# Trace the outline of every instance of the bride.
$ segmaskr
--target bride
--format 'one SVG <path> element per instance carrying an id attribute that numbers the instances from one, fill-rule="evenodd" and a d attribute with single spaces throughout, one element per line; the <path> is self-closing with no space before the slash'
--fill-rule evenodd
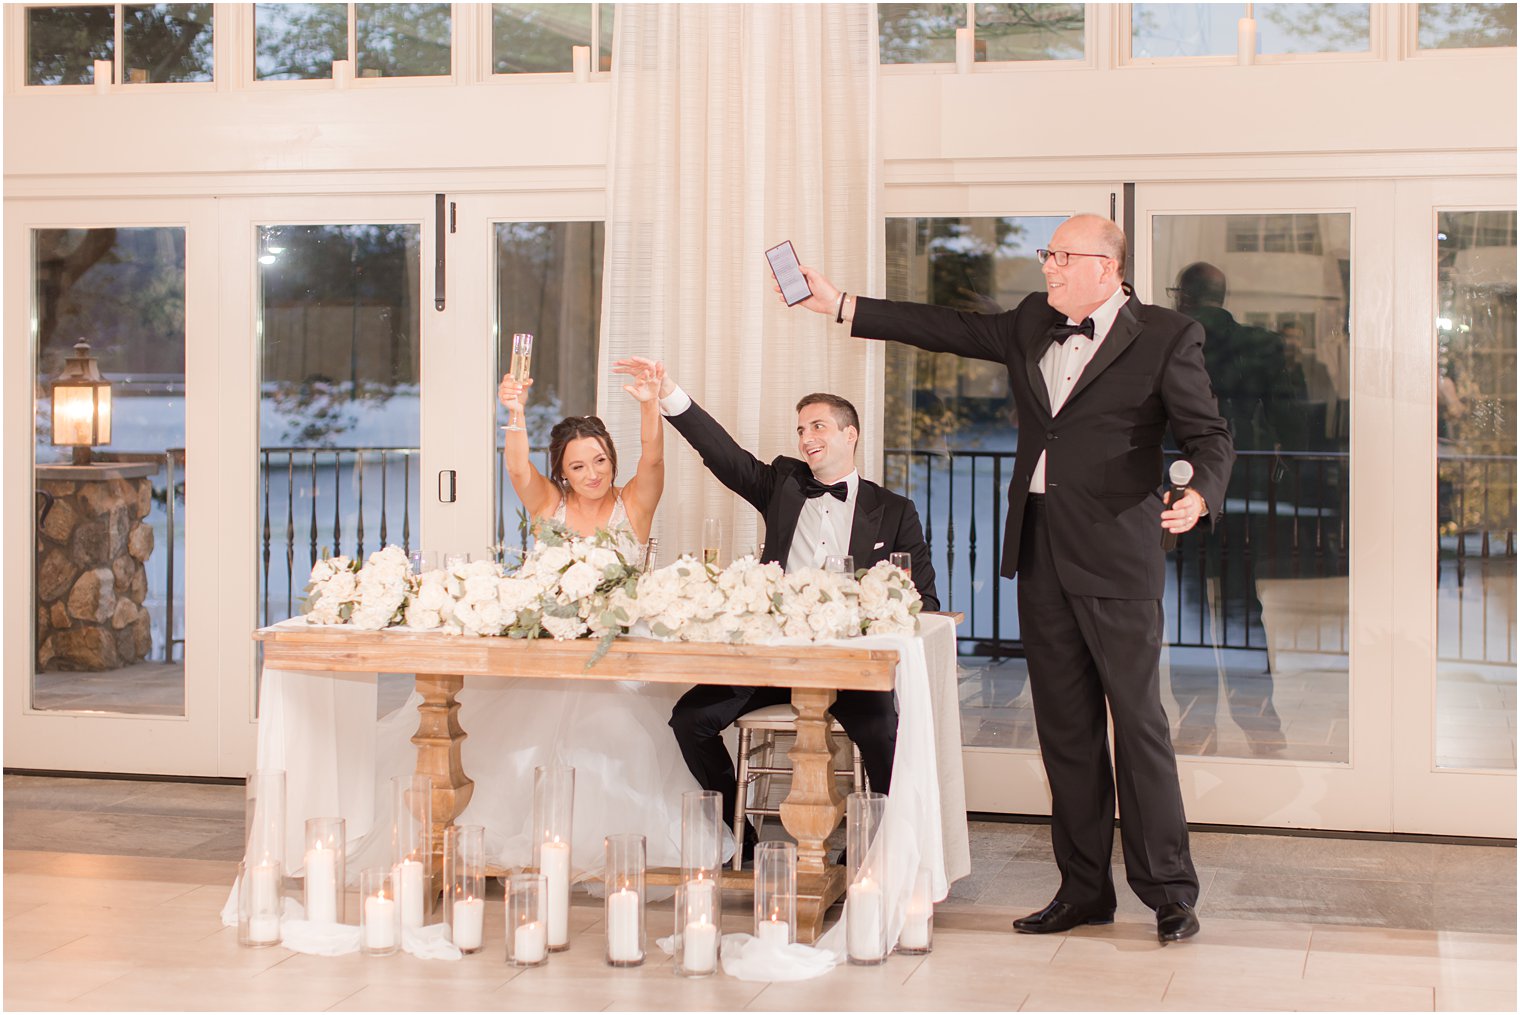
<path id="1" fill-rule="evenodd" d="M 463 769 L 476 782 L 472 800 L 456 823 L 484 825 L 489 858 L 507 867 L 530 864 L 534 767 L 557 763 L 575 767 L 572 863 L 583 874 L 603 867 L 604 835 L 632 831 L 646 836 L 650 866 L 679 866 L 682 793 L 700 788 L 686 768 L 667 720 L 683 686 L 597 680 L 507 680 L 470 682 L 460 693 L 460 721 L 469 735 L 463 746 Z M 632 561 L 646 541 L 664 485 L 664 424 L 656 403 L 664 366 L 619 362 L 613 370 L 630 378 L 623 389 L 640 403 L 641 447 L 635 474 L 620 488 L 618 452 L 602 420 L 591 416 L 568 417 L 552 428 L 549 477 L 531 463 L 526 433 L 506 430 L 504 457 L 509 479 L 533 522 L 551 518 L 582 536 L 609 529 Z M 520 384 L 505 376 L 499 386 L 499 400 L 511 413 L 522 412 L 532 380 Z"/>

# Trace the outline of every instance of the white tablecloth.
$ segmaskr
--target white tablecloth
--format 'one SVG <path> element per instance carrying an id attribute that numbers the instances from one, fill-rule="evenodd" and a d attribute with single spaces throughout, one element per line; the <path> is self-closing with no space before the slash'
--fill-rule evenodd
<path id="1" fill-rule="evenodd" d="M 302 863 L 304 822 L 312 816 L 346 818 L 351 879 L 361 866 L 389 861 L 389 778 L 412 771 L 416 751 L 381 750 L 377 769 L 377 744 L 392 744 L 416 730 L 415 696 L 406 706 L 377 721 L 376 674 L 284 670 L 265 666 L 262 678 L 257 767 L 285 769 L 287 776 L 287 868 L 297 874 Z M 950 883 L 970 872 L 970 861 L 961 758 L 954 625 L 948 617 L 922 617 L 918 636 L 869 636 L 836 643 L 847 647 L 893 649 L 899 653 L 897 683 L 900 717 L 892 786 L 886 806 L 892 869 L 916 872 L 921 865 L 930 870 L 934 899 L 944 899 Z M 490 750 L 492 728 L 471 727 L 469 709 L 461 709 L 460 719 L 469 737 L 465 746 L 477 753 Z M 505 842 L 519 835 L 527 815 L 505 827 L 491 827 L 492 815 L 481 807 L 488 841 Z M 903 897 L 888 906 L 888 925 L 894 940 L 912 878 L 901 893 L 894 890 L 900 879 L 890 881 L 889 894 Z M 492 678 L 470 678 L 463 693 L 480 700 L 499 692 Z M 467 753 L 464 771 L 476 781 L 475 800 L 494 791 L 471 766 Z M 646 684 L 645 692 L 670 699 L 683 688 Z M 615 756 L 618 746 L 610 743 L 607 754 Z M 690 778 L 684 770 L 671 776 Z"/>

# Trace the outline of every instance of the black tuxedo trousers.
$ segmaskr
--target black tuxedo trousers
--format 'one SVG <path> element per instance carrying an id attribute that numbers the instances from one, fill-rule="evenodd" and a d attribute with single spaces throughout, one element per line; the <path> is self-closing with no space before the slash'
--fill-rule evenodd
<path id="1" fill-rule="evenodd" d="M 683 695 L 673 710 L 670 723 L 689 769 L 703 788 L 722 794 L 725 820 L 732 824 L 738 792 L 734 763 L 720 735 L 742 715 L 773 704 L 790 703 L 791 691 L 787 688 L 699 685 Z M 841 691 L 829 710 L 859 749 L 872 791 L 885 793 L 889 790 L 898 724 L 894 695 L 890 692 Z"/>
<path id="2" fill-rule="evenodd" d="M 1116 903 L 1111 864 L 1116 785 L 1127 879 L 1134 893 L 1152 909 L 1168 902 L 1196 903 L 1198 891 L 1167 717 L 1161 705 L 1159 662 L 1164 614 L 1159 600 L 1106 598 L 1070 594 L 1062 588 L 1052 550 L 1045 497 L 1029 497 L 1020 540 L 1018 609 L 1042 756 L 1052 793 L 1052 846 L 1062 881 L 1055 898 L 1085 909 L 1111 911 Z M 1106 725 L 1111 703 L 1114 726 L 1114 761 L 1110 763 Z"/>

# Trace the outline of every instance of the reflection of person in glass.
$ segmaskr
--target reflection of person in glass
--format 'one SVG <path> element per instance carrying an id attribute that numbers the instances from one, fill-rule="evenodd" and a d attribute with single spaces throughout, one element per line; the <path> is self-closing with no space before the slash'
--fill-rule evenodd
<path id="1" fill-rule="evenodd" d="M 1039 255 L 1048 291 L 1031 294 L 1008 313 L 989 315 L 846 295 L 819 274 L 804 268 L 814 295 L 800 305 L 840 322 L 851 321 L 851 334 L 1002 363 L 1018 408 L 1021 436 L 1009 489 L 1002 575 L 1019 579 L 1018 604 L 1042 757 L 1052 794 L 1052 844 L 1062 883 L 1050 905 L 1013 923 L 1021 933 L 1050 933 L 1112 921 L 1116 904 L 1111 862 L 1116 785 L 1127 879 L 1137 896 L 1156 911 L 1156 933 L 1162 944 L 1195 935 L 1198 888 L 1160 683 L 1165 567 L 1162 532 L 1186 532 L 1221 507 L 1234 455 L 1205 371 L 1202 328 L 1183 315 L 1141 303 L 1122 281 L 1127 242 L 1120 228 L 1098 215 L 1077 215 L 1062 224 Z M 1162 436 L 1169 427 L 1195 470 L 1193 485 L 1173 503 L 1163 499 Z M 1111 714 L 1115 739 L 1113 762 L 1109 758 L 1107 726 Z"/>
<path id="2" fill-rule="evenodd" d="M 1223 416 L 1230 423 L 1237 450 L 1286 452 L 1303 451 L 1301 418 L 1304 396 L 1301 371 L 1290 362 L 1285 337 L 1261 328 L 1240 324 L 1224 306 L 1227 293 L 1226 275 L 1208 262 L 1195 262 L 1180 270 L 1175 287 L 1167 289 L 1177 310 L 1197 320 L 1205 329 L 1204 355 Z M 1239 664 L 1187 667 L 1175 661 L 1169 673 L 1173 691 L 1183 711 L 1177 735 L 1190 753 L 1213 754 L 1217 752 L 1216 724 L 1221 674 L 1231 715 L 1257 754 L 1279 753 L 1284 747 L 1281 722 L 1273 703 L 1273 674 L 1245 673 Z M 1259 613 L 1254 588 L 1223 590 L 1223 596 L 1244 594 Z M 1246 490 L 1247 499 L 1263 498 L 1265 489 Z M 1227 520 L 1225 524 L 1249 524 L 1250 515 Z M 1218 595 L 1217 574 L 1209 582 Z M 1250 483 L 1250 471 L 1236 481 Z M 1274 460 L 1271 474 L 1275 480 L 1278 462 Z"/>
<path id="3" fill-rule="evenodd" d="M 533 521 L 547 517 L 562 523 L 577 534 L 589 536 L 600 529 L 631 533 L 635 542 L 646 543 L 655 511 L 662 494 L 664 481 L 663 428 L 656 399 L 664 368 L 658 363 L 635 367 L 621 361 L 613 369 L 632 378 L 623 389 L 641 403 L 641 455 L 634 477 L 621 489 L 616 486 L 617 452 L 604 423 L 595 416 L 569 416 L 555 425 L 550 434 L 550 478 L 545 478 L 530 461 L 527 432 L 505 427 L 504 461 L 515 492 Z M 511 418 L 521 418 L 532 379 L 519 383 L 508 374 L 500 382 L 498 397 Z"/>
<path id="4" fill-rule="evenodd" d="M 1204 357 L 1219 403 L 1220 413 L 1231 425 L 1237 450 L 1272 450 L 1303 448 L 1302 414 L 1304 394 L 1302 371 L 1289 360 L 1283 336 L 1268 330 L 1239 323 L 1224 306 L 1227 291 L 1226 276 L 1219 268 L 1206 262 L 1194 262 L 1180 271 L 1175 287 L 1167 289 L 1177 310 L 1199 322 L 1205 329 Z"/>

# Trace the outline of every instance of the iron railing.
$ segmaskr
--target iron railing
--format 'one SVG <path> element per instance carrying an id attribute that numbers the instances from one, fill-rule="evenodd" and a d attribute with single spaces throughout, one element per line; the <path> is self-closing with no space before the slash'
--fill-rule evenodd
<path id="1" fill-rule="evenodd" d="M 1333 582 L 1349 574 L 1349 456 L 1343 452 L 1239 452 L 1219 523 L 1182 539 L 1170 559 L 1166 593 L 1168 642 L 1173 648 L 1268 649 L 1259 596 L 1262 581 L 1324 579 L 1331 600 L 1349 595 Z M 272 622 L 294 611 L 308 571 L 325 550 L 359 557 L 392 541 L 409 550 L 418 533 L 412 498 L 420 483 L 418 447 L 269 447 L 261 450 L 261 622 Z M 888 449 L 885 456 L 888 484 L 916 501 L 935 566 L 940 603 L 968 615 L 959 635 L 962 653 L 995 657 L 1021 655 L 1014 585 L 998 577 L 1013 451 Z M 1459 615 L 1443 619 L 1442 660 L 1515 662 L 1514 570 L 1516 554 L 1514 530 L 1515 459 L 1498 456 L 1464 456 L 1440 459 L 1442 525 L 1439 540 L 1438 596 Z M 496 470 L 495 540 L 499 546 L 522 543 L 519 507 L 503 469 Z M 1349 606 L 1327 609 L 1307 651 L 1345 654 L 1349 645 Z M 1472 503 L 1481 489 L 1485 504 Z M 1480 568 L 1485 581 L 1471 580 Z"/>

